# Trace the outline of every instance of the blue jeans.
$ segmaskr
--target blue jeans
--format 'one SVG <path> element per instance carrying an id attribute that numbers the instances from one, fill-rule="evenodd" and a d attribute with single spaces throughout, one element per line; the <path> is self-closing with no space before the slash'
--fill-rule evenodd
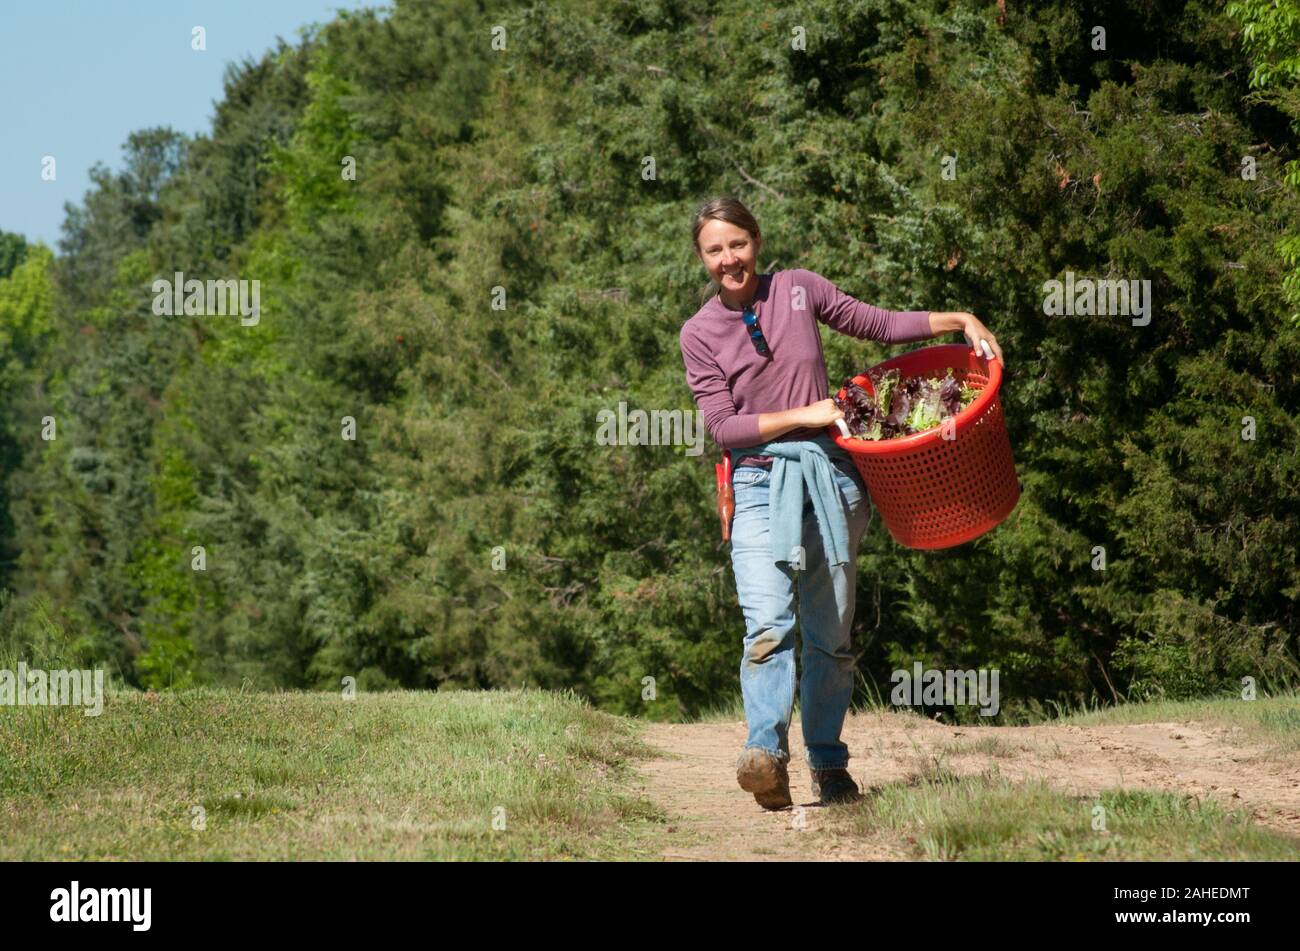
<path id="1" fill-rule="evenodd" d="M 849 640 L 856 599 L 856 551 L 873 517 L 869 496 L 850 458 L 831 452 L 834 475 L 849 522 L 850 563 L 836 567 L 828 566 L 811 500 L 805 500 L 803 529 L 804 569 L 798 572 L 787 564 L 777 565 L 770 550 L 769 511 L 770 468 L 742 466 L 733 471 L 735 508 L 730 550 L 738 595 L 746 626 L 740 669 L 741 686 L 748 727 L 747 747 L 758 747 L 786 761 L 790 758 L 788 732 L 795 697 L 796 675 L 794 654 L 796 589 L 802 639 L 800 696 L 802 729 L 809 766 L 815 770 L 847 766 L 849 754 L 840 736 L 853 691 L 856 668 Z"/>

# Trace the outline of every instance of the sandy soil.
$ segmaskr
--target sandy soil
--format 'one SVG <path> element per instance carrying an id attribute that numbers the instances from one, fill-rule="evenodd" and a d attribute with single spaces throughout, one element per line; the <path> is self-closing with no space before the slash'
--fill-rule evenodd
<path id="1" fill-rule="evenodd" d="M 945 768 L 961 775 L 978 773 L 996 764 L 1002 775 L 1014 779 L 1041 778 L 1054 788 L 1074 795 L 1092 795 L 1104 788 L 1136 788 L 1177 792 L 1217 800 L 1231 809 L 1248 809 L 1260 824 L 1300 837 L 1300 756 L 1271 756 L 1245 743 L 1239 729 L 1195 723 L 1165 722 L 1113 726 L 955 727 L 901 713 L 851 715 L 843 735 L 850 749 L 850 773 L 863 791 L 904 780 L 920 771 L 932 757 L 942 754 Z M 812 798 L 797 718 L 791 728 L 793 754 L 789 769 L 794 808 L 776 812 L 764 811 L 735 781 L 735 761 L 747 735 L 744 722 L 646 725 L 645 740 L 662 751 L 661 757 L 640 763 L 643 792 L 673 816 L 672 828 L 699 834 L 662 854 L 668 860 L 786 860 L 907 859 L 909 854 L 893 834 L 844 846 L 826 836 L 806 835 L 827 821 L 828 811 Z M 974 745 L 998 737 L 1000 750 L 980 751 Z"/>

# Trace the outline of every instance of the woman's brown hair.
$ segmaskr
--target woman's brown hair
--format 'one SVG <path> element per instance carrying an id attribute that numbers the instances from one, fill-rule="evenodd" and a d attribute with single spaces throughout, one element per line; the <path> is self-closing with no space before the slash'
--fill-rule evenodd
<path id="1" fill-rule="evenodd" d="M 707 220 L 717 219 L 730 223 L 747 231 L 756 243 L 762 236 L 757 221 L 745 205 L 737 199 L 730 197 L 713 198 L 705 203 L 696 211 L 693 221 L 692 235 L 695 252 L 699 256 L 699 234 Z M 711 276 L 708 283 L 701 291 L 701 304 L 705 303 L 720 290 L 720 285 Z"/>

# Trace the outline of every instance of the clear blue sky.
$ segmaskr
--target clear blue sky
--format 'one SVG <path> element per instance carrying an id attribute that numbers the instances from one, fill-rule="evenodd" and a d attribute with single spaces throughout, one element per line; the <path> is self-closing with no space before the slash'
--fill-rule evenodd
<path id="1" fill-rule="evenodd" d="M 304 24 L 329 21 L 338 9 L 391 6 L 383 0 L 20 0 L 0 0 L 0 230 L 16 232 L 55 248 L 67 201 L 79 203 L 90 185 L 88 170 L 98 161 L 120 170 L 122 145 L 133 130 L 165 124 L 187 134 L 209 132 L 226 65 L 274 48 L 277 36 L 294 45 Z M 42 156 L 55 156 L 57 181 L 41 180 Z M 191 49 L 192 28 L 205 27 L 207 51 Z"/>

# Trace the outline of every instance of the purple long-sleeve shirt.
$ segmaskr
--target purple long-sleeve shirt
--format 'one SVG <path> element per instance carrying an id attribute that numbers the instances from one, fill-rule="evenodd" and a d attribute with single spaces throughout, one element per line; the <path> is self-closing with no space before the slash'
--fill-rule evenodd
<path id="1" fill-rule="evenodd" d="M 866 304 L 840 291 L 832 282 L 813 271 L 797 268 L 760 275 L 753 305 L 760 329 L 770 348 L 770 357 L 759 354 L 738 311 L 727 308 L 716 294 L 682 326 L 679 338 L 688 383 L 711 437 L 720 448 L 730 449 L 760 444 L 759 415 L 805 406 L 828 398 L 827 375 L 817 321 L 855 338 L 894 343 L 930 339 L 929 311 L 890 311 Z M 822 431 L 816 428 L 798 428 L 778 438 L 783 441 L 808 439 Z M 750 461 L 767 462 L 771 457 L 753 456 Z"/>

